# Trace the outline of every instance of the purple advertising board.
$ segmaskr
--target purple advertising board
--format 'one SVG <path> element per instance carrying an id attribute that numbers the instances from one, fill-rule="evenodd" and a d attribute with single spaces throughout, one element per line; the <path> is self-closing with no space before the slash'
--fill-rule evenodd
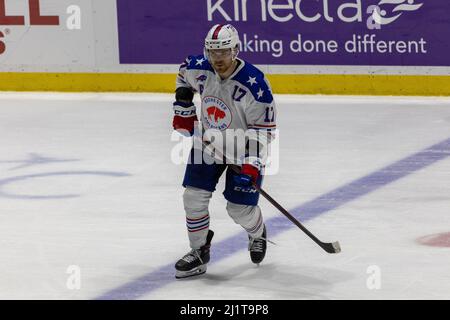
<path id="1" fill-rule="evenodd" d="M 241 57 L 255 64 L 274 65 L 348 65 L 385 66 L 450 66 L 450 0 L 239 0 L 117 0 L 120 59 L 121 64 L 178 64 L 188 55 L 202 53 L 204 38 L 209 28 L 216 24 L 231 23 L 239 30 L 241 42 Z"/>

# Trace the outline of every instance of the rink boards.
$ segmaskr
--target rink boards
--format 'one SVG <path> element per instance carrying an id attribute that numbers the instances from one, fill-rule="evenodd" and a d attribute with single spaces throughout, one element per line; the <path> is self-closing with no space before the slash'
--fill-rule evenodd
<path id="1" fill-rule="evenodd" d="M 178 1 L 155 0 L 151 1 L 123 0 L 103 2 L 88 0 L 52 0 L 10 1 L 0 1 L 0 90 L 81 92 L 86 91 L 159 92 L 173 92 L 179 64 L 189 55 L 202 53 L 203 39 L 209 28 L 216 23 L 231 23 L 239 29 L 241 42 L 240 57 L 254 64 L 267 74 L 275 93 L 382 95 L 450 95 L 450 22 L 442 15 L 450 10 L 450 2 L 442 0 L 430 2 L 391 0 L 360 0 L 316 1 L 282 0 L 276 1 L 214 0 L 191 2 L 180 11 L 172 10 Z"/>
<path id="2" fill-rule="evenodd" d="M 290 75 L 284 74 L 269 74 L 268 78 L 275 93 L 284 94 L 298 93 L 303 94 L 332 94 L 365 95 L 382 95 L 429 96 L 450 95 L 450 76 L 391 75 L 334 75 L 294 74 Z M 0 73 L 0 90 L 7 91 L 49 91 L 72 92 L 174 92 L 175 80 L 175 74 L 85 73 Z"/>

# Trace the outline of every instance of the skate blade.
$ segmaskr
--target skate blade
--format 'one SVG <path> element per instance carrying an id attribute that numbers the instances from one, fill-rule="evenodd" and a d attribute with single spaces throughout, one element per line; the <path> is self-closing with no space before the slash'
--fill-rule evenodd
<path id="1" fill-rule="evenodd" d="M 188 271 L 181 271 L 177 270 L 176 273 L 175 278 L 177 279 L 181 279 L 196 276 L 200 275 L 205 273 L 207 268 L 206 265 L 202 265 L 198 267 Z"/>

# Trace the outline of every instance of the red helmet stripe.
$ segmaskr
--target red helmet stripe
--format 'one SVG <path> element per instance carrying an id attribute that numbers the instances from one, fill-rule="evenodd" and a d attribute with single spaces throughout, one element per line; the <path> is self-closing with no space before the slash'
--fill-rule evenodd
<path id="1" fill-rule="evenodd" d="M 219 25 L 216 29 L 213 34 L 212 39 L 218 39 L 218 37 L 219 33 L 223 26 L 224 25 Z"/>

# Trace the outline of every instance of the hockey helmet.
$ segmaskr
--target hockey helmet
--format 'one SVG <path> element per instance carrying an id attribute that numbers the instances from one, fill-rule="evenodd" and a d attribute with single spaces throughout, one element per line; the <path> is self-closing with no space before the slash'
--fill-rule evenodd
<path id="1" fill-rule="evenodd" d="M 209 60 L 209 50 L 231 49 L 232 56 L 233 60 L 236 58 L 239 50 L 238 46 L 240 42 L 238 32 L 232 25 L 228 24 L 225 25 L 215 24 L 209 31 L 205 39 L 205 55 Z"/>

